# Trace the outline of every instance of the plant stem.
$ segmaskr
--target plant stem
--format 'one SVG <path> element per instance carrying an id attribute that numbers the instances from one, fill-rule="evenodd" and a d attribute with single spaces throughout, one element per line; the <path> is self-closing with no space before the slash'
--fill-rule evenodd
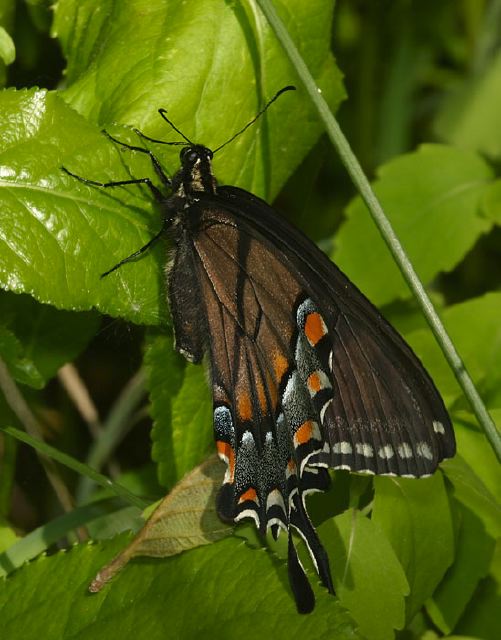
<path id="1" fill-rule="evenodd" d="M 102 430 L 92 445 L 86 460 L 87 464 L 95 470 L 99 470 L 108 459 L 112 452 L 126 434 L 130 426 L 130 418 L 145 395 L 145 380 L 144 373 L 141 369 L 129 381 L 120 394 L 103 426 Z M 76 493 L 77 499 L 79 503 L 87 497 L 92 487 L 92 480 L 88 475 L 81 478 Z"/>
<path id="2" fill-rule="evenodd" d="M 100 474 L 85 464 L 58 450 L 44 442 L 32 437 L 19 429 L 8 426 L 4 427 L 0 427 L 1 431 L 31 446 L 46 457 L 57 461 L 81 475 L 88 476 L 92 481 L 106 489 L 110 489 L 119 497 L 142 510 L 143 510 L 150 504 L 137 496 L 121 485 Z"/>
<path id="3" fill-rule="evenodd" d="M 0 358 L 0 388 L 3 392 L 8 404 L 26 431 L 34 439 L 43 441 L 43 430 L 21 393 L 16 383 L 10 374 L 6 365 L 2 358 Z M 68 512 L 72 510 L 74 502 L 71 494 L 61 477 L 57 468 L 53 460 L 46 456 L 38 450 L 40 461 L 59 501 L 64 511 Z"/>

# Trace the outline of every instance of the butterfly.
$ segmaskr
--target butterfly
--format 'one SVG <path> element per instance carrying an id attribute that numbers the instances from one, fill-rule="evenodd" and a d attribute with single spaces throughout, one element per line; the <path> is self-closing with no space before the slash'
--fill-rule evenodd
<path id="1" fill-rule="evenodd" d="M 103 187 L 131 184 L 146 184 L 163 214 L 162 228 L 146 245 L 114 266 L 103 277 L 142 254 L 164 235 L 170 236 L 174 253 L 167 269 L 168 293 L 177 351 L 194 364 L 208 358 L 213 399 L 213 426 L 217 452 L 226 465 L 226 473 L 217 497 L 217 512 L 223 520 L 235 523 L 250 518 L 263 535 L 270 529 L 276 540 L 282 530 L 288 537 L 288 575 L 298 611 L 304 614 L 314 609 L 315 597 L 293 542 L 293 530 L 304 540 L 322 584 L 334 594 L 328 558 L 307 512 L 306 496 L 329 488 L 328 468 L 416 478 L 432 474 L 440 461 L 455 454 L 455 441 L 451 422 L 437 389 L 413 351 L 359 290 L 318 247 L 263 200 L 239 187 L 218 185 L 212 170 L 212 156 L 253 124 L 281 94 L 295 87 L 285 87 L 274 96 L 249 124 L 214 151 L 190 141 L 167 117 L 163 108 L 158 113 L 183 138 L 183 142 L 166 142 L 135 132 L 148 142 L 181 145 L 180 169 L 170 180 L 155 154 L 145 147 L 129 145 L 107 134 L 110 139 L 128 149 L 148 154 L 160 186 L 147 177 L 106 183 L 85 179 L 62 167 L 66 173 L 87 184 Z"/>

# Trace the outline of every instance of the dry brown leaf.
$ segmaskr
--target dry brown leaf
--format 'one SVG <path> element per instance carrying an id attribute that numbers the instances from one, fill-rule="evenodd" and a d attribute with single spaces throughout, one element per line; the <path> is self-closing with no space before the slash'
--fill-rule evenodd
<path id="1" fill-rule="evenodd" d="M 165 557 L 177 554 L 190 549 L 216 541 L 232 533 L 232 527 L 221 522 L 217 515 L 215 507 L 215 497 L 223 478 L 224 466 L 215 455 L 188 473 L 159 504 L 141 530 L 128 546 L 96 575 L 89 587 L 90 592 L 97 592 L 119 571 L 124 567 L 131 558 L 139 556 Z"/>

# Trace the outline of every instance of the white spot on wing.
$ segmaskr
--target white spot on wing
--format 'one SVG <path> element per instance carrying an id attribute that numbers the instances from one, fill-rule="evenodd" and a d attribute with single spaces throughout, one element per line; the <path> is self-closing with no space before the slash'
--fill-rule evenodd
<path id="1" fill-rule="evenodd" d="M 433 455 L 432 451 L 428 443 L 424 442 L 418 442 L 416 446 L 416 451 L 418 456 L 422 457 L 428 460 L 433 460 Z"/>
<path id="2" fill-rule="evenodd" d="M 356 443 L 355 447 L 356 449 L 356 453 L 365 457 L 373 457 L 373 448 L 370 444 L 366 443 Z"/>
<path id="3" fill-rule="evenodd" d="M 285 512 L 285 504 L 282 495 L 278 489 L 274 489 L 268 494 L 266 504 L 266 509 L 269 510 L 273 506 L 277 506 L 281 508 Z"/>
<path id="4" fill-rule="evenodd" d="M 405 459 L 412 458 L 413 456 L 413 451 L 411 447 L 408 443 L 404 442 L 398 446 L 398 454 L 400 458 Z"/>
<path id="5" fill-rule="evenodd" d="M 336 454 L 351 454 L 352 452 L 352 444 L 346 441 L 336 442 L 332 447 L 332 452 Z"/>
<path id="6" fill-rule="evenodd" d="M 433 421 L 433 428 L 435 433 L 444 435 L 445 433 L 445 429 L 443 424 L 439 421 Z"/>
<path id="7" fill-rule="evenodd" d="M 254 519 L 256 527 L 259 529 L 260 527 L 260 520 L 258 515 L 257 512 L 252 509 L 245 509 L 237 515 L 234 519 L 235 522 L 239 521 L 243 519 L 248 518 Z"/>
<path id="8" fill-rule="evenodd" d="M 379 449 L 378 452 L 378 456 L 383 459 L 389 459 L 393 457 L 394 453 L 393 449 L 391 445 L 387 444 Z"/>
<path id="9" fill-rule="evenodd" d="M 241 440 L 241 444 L 244 446 L 254 445 L 254 438 L 251 432 L 247 430 L 243 434 Z"/>

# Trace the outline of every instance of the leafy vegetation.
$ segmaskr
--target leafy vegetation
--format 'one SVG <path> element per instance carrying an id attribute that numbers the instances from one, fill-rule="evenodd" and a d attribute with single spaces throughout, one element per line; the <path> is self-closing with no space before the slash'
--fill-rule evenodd
<path id="1" fill-rule="evenodd" d="M 337 598 L 315 585 L 317 607 L 310 616 L 298 616 L 288 588 L 283 541 L 263 546 L 249 525 L 216 535 L 214 518 L 183 518 L 183 514 L 213 503 L 213 484 L 194 471 L 196 499 L 180 485 L 165 509 L 170 523 L 153 530 L 170 536 L 158 558 L 134 559 L 113 581 L 91 596 L 87 587 L 100 569 L 125 547 L 143 519 L 115 482 L 152 505 L 212 454 L 211 403 L 203 368 L 190 365 L 174 352 L 164 284 L 165 245 L 101 280 L 99 275 L 144 244 L 159 229 L 160 219 L 146 189 L 128 185 L 109 192 L 74 180 L 61 167 L 99 182 L 152 175 L 149 159 L 112 144 L 100 130 L 137 145 L 135 126 L 153 138 L 176 139 L 156 111 L 162 106 L 185 135 L 215 148 L 231 136 L 282 86 L 297 82 L 295 73 L 254 2 L 155 0 L 60 0 L 52 10 L 46 0 L 0 2 L 0 224 L 0 427 L 16 426 L 111 477 L 99 488 L 82 473 L 57 465 L 14 438 L 0 433 L 0 600 L 2 636 L 9 640 L 39 638 L 130 638 L 310 638 L 431 640 L 443 636 L 497 640 L 501 635 L 501 474 L 499 465 L 394 263 L 339 161 L 323 137 L 320 123 L 303 90 L 284 95 L 262 119 L 217 155 L 214 168 L 221 183 L 238 185 L 266 198 L 318 242 L 403 333 L 435 379 L 454 420 L 459 454 L 430 479 L 369 478 L 336 471 L 329 493 L 310 497 L 311 513 L 331 559 Z M 276 0 L 275 5 L 374 185 L 377 193 L 496 422 L 501 425 L 501 250 L 500 1 L 433 2 L 326 0 Z M 178 167 L 176 147 L 155 148 L 169 174 Z"/>

